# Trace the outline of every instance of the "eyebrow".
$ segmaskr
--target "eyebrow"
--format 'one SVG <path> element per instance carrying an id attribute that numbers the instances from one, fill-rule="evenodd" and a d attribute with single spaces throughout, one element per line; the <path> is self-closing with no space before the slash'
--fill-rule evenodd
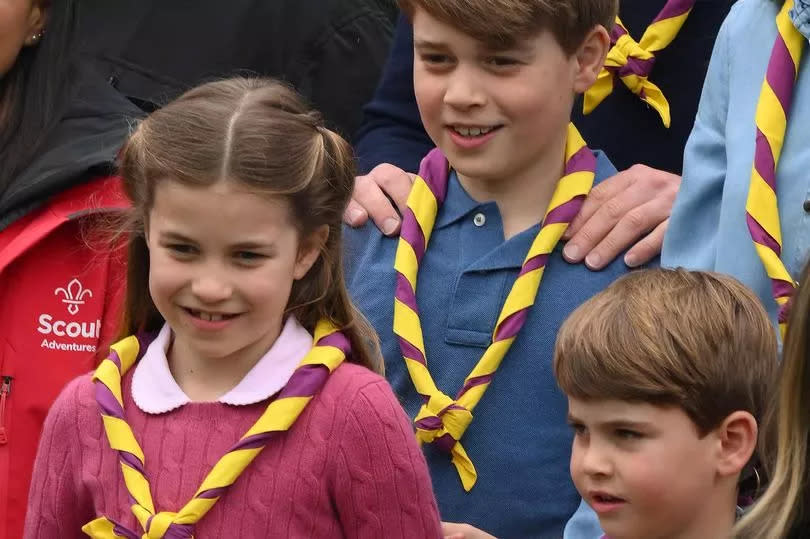
<path id="1" fill-rule="evenodd" d="M 621 428 L 636 430 L 648 428 L 652 425 L 650 422 L 642 421 L 635 421 L 624 419 L 618 419 L 616 420 L 606 421 L 597 423 L 597 426 L 601 428 L 614 429 L 623 429 Z M 569 424 L 582 424 L 586 422 L 569 413 L 567 416 L 567 420 Z"/>
<path id="2" fill-rule="evenodd" d="M 421 39 L 414 39 L 414 48 L 420 50 L 424 49 L 441 50 L 449 50 L 449 46 L 444 43 Z"/>
<path id="3" fill-rule="evenodd" d="M 262 242 L 254 240 L 249 240 L 230 245 L 229 248 L 235 250 L 255 250 L 266 249 L 271 250 L 275 249 L 275 243 L 271 242 Z M 171 231 L 163 231 L 160 235 L 161 240 L 177 241 L 185 243 L 197 243 L 197 241 L 177 232 Z"/>

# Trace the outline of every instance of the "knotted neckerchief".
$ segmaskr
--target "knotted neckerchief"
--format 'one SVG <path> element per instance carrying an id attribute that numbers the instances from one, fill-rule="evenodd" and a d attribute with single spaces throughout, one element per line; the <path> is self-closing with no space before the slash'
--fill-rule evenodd
<path id="1" fill-rule="evenodd" d="M 156 512 L 145 471 L 143 452 L 124 416 L 121 388 L 122 378 L 138 359 L 141 343 L 134 335 L 112 345 L 110 354 L 96 370 L 93 379 L 96 384 L 96 395 L 110 447 L 118 451 L 124 480 L 133 504 L 131 509 L 145 533 L 141 535 L 106 517 L 101 517 L 85 525 L 81 530 L 94 539 L 193 539 L 194 525 L 199 522 L 275 435 L 288 430 L 325 383 L 329 375 L 351 353 L 348 339 L 330 322 L 322 320 L 316 326 L 313 347 L 303 359 L 277 398 L 272 401 L 258 420 L 226 454 L 214 465 L 191 500 L 178 512 Z"/>
<path id="2" fill-rule="evenodd" d="M 787 306 L 797 284 L 790 275 L 781 259 L 782 241 L 777 196 L 776 169 L 783 146 L 795 82 L 806 39 L 795 27 L 788 14 L 794 4 L 793 0 L 786 0 L 776 18 L 778 33 L 772 50 L 755 115 L 756 137 L 753 168 L 746 205 L 746 221 L 757 252 L 772 283 L 772 293 L 779 307 L 778 319 L 781 333 L 784 338 L 787 319 Z"/>
<path id="3" fill-rule="evenodd" d="M 548 258 L 572 219 L 576 216 L 593 183 L 596 159 L 573 125 L 569 124 L 565 153 L 565 173 L 558 183 L 545 214 L 542 225 L 532 244 L 498 318 L 490 345 L 465 381 L 455 400 L 440 391 L 435 384 L 428 370 L 421 326 L 416 299 L 418 269 L 426 250 L 439 208 L 445 200 L 449 178 L 449 168 L 446 158 L 436 149 L 424 159 L 409 196 L 403 218 L 395 262 L 397 281 L 394 305 L 393 331 L 397 334 L 408 371 L 416 389 L 425 401 L 414 420 L 417 439 L 423 443 L 434 443 L 451 454 L 465 490 L 469 491 L 476 482 L 477 473 L 460 440 L 472 420 L 472 411 L 483 396 L 500 364 L 525 321 L 536 296 Z"/>
<path id="4" fill-rule="evenodd" d="M 646 30 L 638 43 L 634 40 L 618 16 L 610 33 L 612 46 L 607 55 L 604 66 L 599 74 L 595 83 L 584 95 L 583 114 L 589 114 L 613 91 L 615 79 L 617 76 L 631 92 L 637 95 L 658 112 L 665 127 L 670 127 L 671 119 L 669 103 L 660 88 L 648 80 L 655 62 L 655 54 L 669 45 L 677 35 L 692 10 L 695 0 L 668 0 L 662 10 Z"/>

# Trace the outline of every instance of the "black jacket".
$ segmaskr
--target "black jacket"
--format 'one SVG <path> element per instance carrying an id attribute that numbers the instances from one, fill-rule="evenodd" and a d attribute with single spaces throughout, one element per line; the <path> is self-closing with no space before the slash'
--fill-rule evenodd
<path id="1" fill-rule="evenodd" d="M 80 18 L 84 39 L 82 50 L 97 61 L 99 68 L 116 87 L 147 110 L 164 104 L 188 89 L 210 79 L 240 74 L 255 74 L 279 78 L 290 83 L 322 112 L 330 125 L 345 135 L 351 134 L 359 126 L 362 105 L 370 99 L 386 57 L 392 34 L 396 7 L 392 0 L 177 0 L 83 0 Z"/>
<path id="2" fill-rule="evenodd" d="M 78 68 L 72 96 L 60 122 L 47 137 L 35 159 L 18 175 L 0 196 L 0 231 L 53 196 L 99 175 L 112 173 L 114 160 L 129 131 L 130 120 L 141 115 L 141 111 L 109 85 L 102 76 L 86 66 Z"/>

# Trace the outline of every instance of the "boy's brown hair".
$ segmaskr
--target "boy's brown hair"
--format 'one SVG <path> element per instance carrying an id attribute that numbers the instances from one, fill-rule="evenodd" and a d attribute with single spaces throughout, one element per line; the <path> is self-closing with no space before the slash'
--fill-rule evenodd
<path id="1" fill-rule="evenodd" d="M 748 411 L 758 422 L 762 420 L 778 361 L 775 330 L 759 300 L 751 291 L 733 278 L 715 273 L 665 269 L 634 272 L 618 280 L 574 311 L 561 327 L 555 348 L 554 371 L 558 384 L 568 396 L 582 400 L 613 399 L 679 407 L 691 418 L 702 436 L 719 426 L 733 411 Z"/>
<path id="2" fill-rule="evenodd" d="M 613 26 L 618 9 L 618 0 L 397 0 L 401 9 L 411 20 L 417 9 L 421 9 L 438 20 L 497 49 L 508 48 L 543 31 L 550 31 L 565 52 L 570 55 L 574 53 L 594 27 L 601 25 L 609 31 Z"/>

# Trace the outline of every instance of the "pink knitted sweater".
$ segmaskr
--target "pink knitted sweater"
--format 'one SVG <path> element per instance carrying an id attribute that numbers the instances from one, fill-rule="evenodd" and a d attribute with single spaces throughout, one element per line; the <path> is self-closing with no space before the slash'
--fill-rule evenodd
<path id="1" fill-rule="evenodd" d="M 196 539 L 230 538 L 441 538 L 438 513 L 427 468 L 408 420 L 385 380 L 364 368 L 344 362 L 334 373 L 290 430 L 270 443 L 196 527 Z M 105 437 L 89 374 L 71 382 L 56 401 L 46 420 L 34 471 L 25 526 L 25 538 L 65 539 L 86 537 L 79 528 L 99 515 L 115 519 L 134 531 L 141 529 L 132 515 L 117 456 Z M 191 403 L 162 415 L 146 415 L 131 401 L 131 372 L 124 378 L 123 392 L 126 416 L 144 451 L 147 472 L 158 511 L 176 511 L 190 499 L 211 467 L 251 426 L 268 404 L 234 406 L 218 403 Z"/>

